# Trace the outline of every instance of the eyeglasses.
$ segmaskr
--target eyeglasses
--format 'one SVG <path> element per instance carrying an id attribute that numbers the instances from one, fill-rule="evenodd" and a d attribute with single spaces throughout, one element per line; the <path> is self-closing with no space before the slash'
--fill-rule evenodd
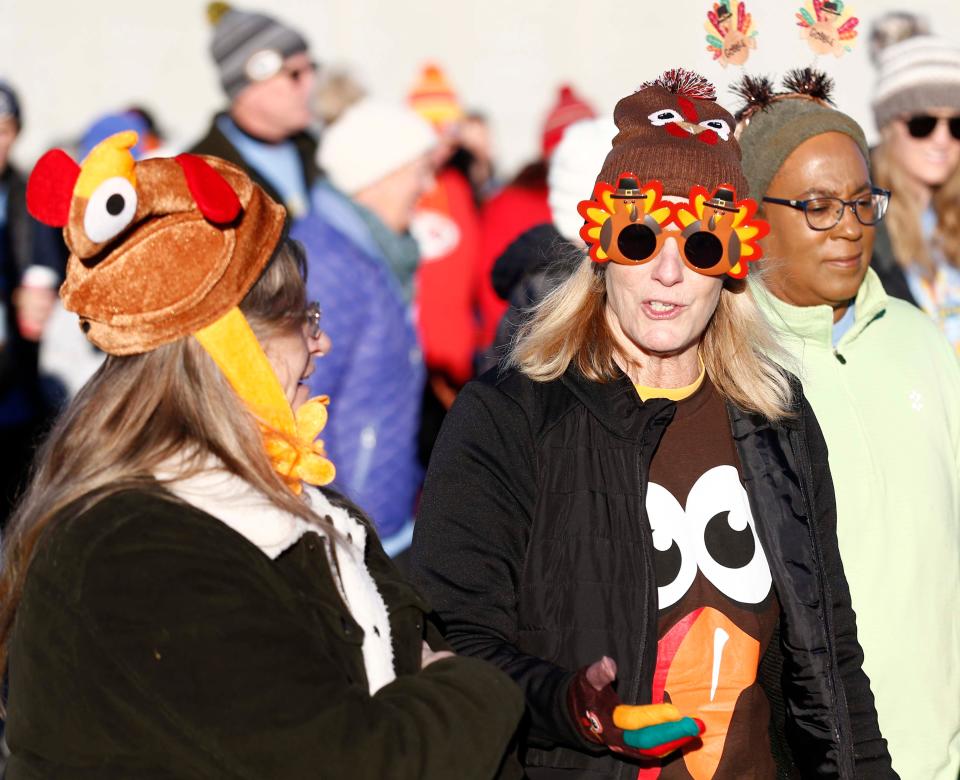
<path id="1" fill-rule="evenodd" d="M 302 76 L 314 74 L 318 68 L 318 64 L 314 61 L 310 60 L 307 64 L 295 68 L 291 68 L 284 66 L 279 72 L 286 74 L 294 83 L 299 83 Z"/>
<path id="2" fill-rule="evenodd" d="M 305 334 L 311 340 L 317 340 L 322 336 L 323 332 L 321 325 L 322 310 L 318 302 L 314 301 L 307 304 L 305 311 Z"/>
<path id="3" fill-rule="evenodd" d="M 927 115 L 918 115 L 907 118 L 905 122 L 908 131 L 911 137 L 919 139 L 926 138 L 932 134 L 941 121 L 947 122 L 950 134 L 955 140 L 960 140 L 960 115 L 951 117 L 938 117 Z"/>
<path id="4" fill-rule="evenodd" d="M 262 49 L 251 54 L 244 66 L 245 75 L 251 82 L 262 82 L 282 74 L 286 75 L 295 83 L 299 83 L 301 78 L 305 75 L 314 73 L 318 67 L 315 61 L 309 60 L 304 64 L 297 67 L 290 67 L 284 64 L 284 59 L 281 53 L 273 49 Z"/>
<path id="5" fill-rule="evenodd" d="M 660 254 L 667 239 L 672 238 L 676 241 L 684 264 L 697 273 L 710 276 L 730 275 L 742 279 L 747 273 L 747 263 L 756 261 L 763 254 L 758 241 L 768 232 L 766 221 L 753 218 L 758 204 L 750 200 L 738 200 L 732 186 L 721 185 L 711 193 L 701 186 L 691 188 L 686 203 L 672 203 L 662 198 L 662 181 L 652 180 L 640 185 L 633 173 L 626 172 L 619 175 L 617 189 L 601 181 L 595 187 L 593 200 L 580 202 L 577 209 L 586 221 L 579 234 L 590 247 L 590 256 L 596 262 L 612 261 L 624 265 L 638 265 L 648 262 Z"/>
<path id="6" fill-rule="evenodd" d="M 845 210 L 848 206 L 858 221 L 865 226 L 873 226 L 883 219 L 889 203 L 890 191 L 873 187 L 870 195 L 851 200 L 845 200 L 834 197 L 823 197 L 804 200 L 798 200 L 764 197 L 762 202 L 780 205 L 784 205 L 803 212 L 808 226 L 813 230 L 822 231 L 830 230 L 840 223 L 843 218 Z"/>

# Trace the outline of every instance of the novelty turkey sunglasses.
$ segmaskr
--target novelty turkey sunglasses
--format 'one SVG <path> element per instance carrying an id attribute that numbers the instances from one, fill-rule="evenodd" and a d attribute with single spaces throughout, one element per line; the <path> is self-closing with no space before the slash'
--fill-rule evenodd
<path id="1" fill-rule="evenodd" d="M 721 185 L 712 194 L 699 185 L 691 188 L 686 202 L 673 203 L 662 198 L 662 181 L 652 179 L 640 186 L 634 174 L 625 171 L 618 178 L 617 189 L 605 182 L 596 183 L 592 200 L 579 202 L 578 211 L 586 221 L 579 234 L 589 246 L 591 259 L 599 263 L 611 261 L 625 265 L 638 265 L 648 262 L 659 254 L 668 237 L 676 240 L 685 265 L 699 274 L 710 276 L 728 275 L 741 280 L 747 275 L 747 263 L 758 261 L 763 255 L 758 240 L 768 233 L 769 227 L 764 220 L 755 218 L 757 203 L 751 199 L 737 200 L 733 186 Z"/>

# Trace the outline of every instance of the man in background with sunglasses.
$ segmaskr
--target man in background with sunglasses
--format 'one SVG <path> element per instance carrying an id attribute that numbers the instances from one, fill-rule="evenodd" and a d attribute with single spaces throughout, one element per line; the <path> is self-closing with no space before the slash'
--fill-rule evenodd
<path id="1" fill-rule="evenodd" d="M 915 304 L 932 317 L 960 355 L 960 47 L 952 41 L 910 30 L 914 34 L 884 47 L 877 58 L 877 78 L 872 105 L 881 140 L 871 153 L 875 182 L 897 192 L 887 219 L 878 231 L 873 265 L 888 293 Z M 879 20 L 873 29 L 876 38 L 897 19 L 892 14 Z M 922 22 L 909 14 L 899 24 L 912 24 L 923 33 Z"/>
<path id="2" fill-rule="evenodd" d="M 824 91 L 818 97 L 793 91 L 769 96 L 767 104 L 741 112 L 739 133 L 751 196 L 761 201 L 770 232 L 762 241 L 765 258 L 761 281 L 751 280 L 751 290 L 787 351 L 780 361 L 799 376 L 825 435 L 837 498 L 838 538 L 879 720 L 896 769 L 902 778 L 956 780 L 960 766 L 960 367 L 946 339 L 921 311 L 887 295 L 870 265 L 876 225 L 882 220 L 891 194 L 872 183 L 863 131 L 851 118 L 832 108 Z"/>
<path id="3" fill-rule="evenodd" d="M 299 31 L 266 14 L 235 9 L 220 1 L 208 4 L 207 14 L 214 27 L 210 50 L 218 69 L 221 84 L 230 102 L 228 109 L 216 115 L 206 136 L 190 149 L 191 153 L 215 155 L 240 166 L 274 199 L 285 205 L 292 219 L 301 216 L 309 210 L 309 190 L 318 174 L 315 158 L 318 141 L 307 131 L 313 119 L 310 102 L 315 80 L 316 65 L 310 56 L 307 42 Z"/>

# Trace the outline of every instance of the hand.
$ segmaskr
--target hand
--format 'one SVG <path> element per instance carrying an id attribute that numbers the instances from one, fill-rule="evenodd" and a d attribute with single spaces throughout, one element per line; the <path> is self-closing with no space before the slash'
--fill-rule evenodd
<path id="1" fill-rule="evenodd" d="M 457 395 L 457 390 L 454 385 L 441 374 L 432 374 L 428 379 L 431 389 L 446 411 L 450 409 Z"/>
<path id="2" fill-rule="evenodd" d="M 705 727 L 701 720 L 682 716 L 673 704 L 624 705 L 611 686 L 617 676 L 617 666 L 612 658 L 605 656 L 598 661 L 580 670 L 572 682 L 568 694 L 568 703 L 581 734 L 588 740 L 608 747 L 611 751 L 635 758 L 663 757 L 697 739 Z"/>
<path id="3" fill-rule="evenodd" d="M 453 652 L 441 650 L 439 651 L 433 651 L 425 641 L 423 640 L 421 654 L 421 669 L 424 669 L 431 664 L 446 658 L 450 658 L 456 656 Z"/>
<path id="4" fill-rule="evenodd" d="M 57 295 L 56 290 L 46 287 L 22 286 L 14 291 L 12 300 L 16 310 L 18 327 L 23 338 L 32 341 L 39 341 L 44 327 L 51 314 Z"/>

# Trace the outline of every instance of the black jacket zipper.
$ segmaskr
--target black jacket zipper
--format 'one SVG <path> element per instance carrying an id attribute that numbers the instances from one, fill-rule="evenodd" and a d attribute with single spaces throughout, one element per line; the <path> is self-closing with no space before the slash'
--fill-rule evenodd
<path id="1" fill-rule="evenodd" d="M 652 446 L 648 436 L 653 423 L 659 418 L 656 414 L 645 425 L 637 450 L 637 464 L 636 471 L 639 482 L 639 501 L 640 519 L 639 538 L 643 560 L 643 598 L 648 607 L 646 625 L 640 637 L 635 664 L 635 671 L 630 683 L 628 695 L 630 704 L 637 702 L 644 673 L 644 664 L 648 639 L 652 630 L 655 637 L 658 611 L 655 594 L 651 592 L 651 584 L 655 564 L 652 551 L 652 532 L 645 505 L 649 471 L 648 464 L 650 459 L 646 458 L 645 453 Z M 620 761 L 617 774 L 621 780 L 635 777 L 636 766 Z"/>

